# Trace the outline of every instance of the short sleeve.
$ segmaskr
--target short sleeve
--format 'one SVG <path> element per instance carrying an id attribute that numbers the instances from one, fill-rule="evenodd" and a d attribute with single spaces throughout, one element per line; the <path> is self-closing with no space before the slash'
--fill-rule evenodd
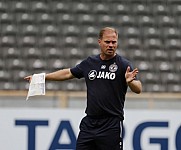
<path id="1" fill-rule="evenodd" d="M 83 77 L 84 77 L 83 71 L 82 71 L 81 67 L 81 63 L 76 66 L 70 69 L 70 70 L 74 77 L 78 78 L 79 79 Z"/>

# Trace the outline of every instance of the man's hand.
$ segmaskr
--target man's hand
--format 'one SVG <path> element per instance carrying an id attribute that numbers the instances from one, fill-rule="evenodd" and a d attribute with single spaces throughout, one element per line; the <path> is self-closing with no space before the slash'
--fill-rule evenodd
<path id="1" fill-rule="evenodd" d="M 136 76 L 138 73 L 138 69 L 137 68 L 130 72 L 130 66 L 128 66 L 125 74 L 126 82 L 129 83 L 133 81 L 136 77 Z"/>
<path id="2" fill-rule="evenodd" d="M 32 78 L 32 75 L 25 77 L 24 79 L 30 82 L 31 82 Z"/>
<path id="3" fill-rule="evenodd" d="M 125 74 L 126 81 L 128 85 L 131 90 L 132 91 L 138 94 L 141 93 L 142 89 L 142 85 L 140 81 L 138 80 L 133 80 L 135 79 L 137 74 L 138 74 L 138 69 L 137 68 L 130 72 L 130 66 L 128 66 Z"/>

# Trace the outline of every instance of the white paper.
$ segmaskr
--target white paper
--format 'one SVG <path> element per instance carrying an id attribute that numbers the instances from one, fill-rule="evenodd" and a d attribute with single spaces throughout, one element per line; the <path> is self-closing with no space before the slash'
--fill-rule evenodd
<path id="1" fill-rule="evenodd" d="M 27 101 L 30 96 L 41 95 L 45 95 L 45 73 L 41 73 L 39 74 L 33 74 L 29 87 L 28 94 L 26 99 Z"/>

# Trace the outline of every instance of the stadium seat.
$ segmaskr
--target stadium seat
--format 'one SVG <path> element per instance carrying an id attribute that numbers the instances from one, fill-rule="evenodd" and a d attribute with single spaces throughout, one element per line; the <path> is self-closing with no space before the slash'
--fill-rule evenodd
<path id="1" fill-rule="evenodd" d="M 143 3 L 137 2 L 135 0 L 135 4 L 134 1 L 132 5 L 131 3 L 131 9 L 135 15 L 141 16 L 150 15 L 150 13 L 151 11 L 149 6 L 147 5 L 145 4 L 147 3 L 141 2 Z"/>
<path id="2" fill-rule="evenodd" d="M 6 12 L 8 9 L 7 3 L 2 1 L 0 3 L 0 12 Z"/>
<path id="3" fill-rule="evenodd" d="M 147 71 L 149 72 L 141 72 L 138 78 L 144 83 L 148 84 L 153 83 L 151 84 L 155 83 L 155 84 L 160 82 L 160 77 L 159 73 L 154 73 L 156 72 Z"/>
<path id="4" fill-rule="evenodd" d="M 181 35 L 181 33 L 179 29 L 175 27 L 170 27 L 166 28 L 163 28 L 162 32 L 163 34 L 163 39 L 180 39 Z"/>
<path id="5" fill-rule="evenodd" d="M 46 48 L 47 47 L 53 47 L 59 44 L 58 41 L 58 39 L 56 37 L 52 36 L 44 36 L 40 38 L 39 41 L 39 46 L 42 47 Z"/>
<path id="6" fill-rule="evenodd" d="M 135 61 L 135 66 L 141 71 L 146 71 L 146 72 L 154 70 L 153 69 L 153 64 L 152 64 L 148 61 Z"/>
<path id="7" fill-rule="evenodd" d="M 28 12 L 26 11 L 29 10 L 29 6 L 26 2 L 20 1 L 13 1 L 11 4 L 10 8 L 11 8 L 13 12 L 18 13 Z"/>
<path id="8" fill-rule="evenodd" d="M 138 38 L 130 38 L 126 39 L 126 37 L 123 41 L 125 42 L 123 44 L 126 48 L 131 49 L 140 49 L 141 45 L 141 40 Z"/>
<path id="9" fill-rule="evenodd" d="M 9 80 L 11 76 L 10 77 L 10 72 L 9 72 L 6 70 L 0 70 L 0 82 L 4 81 L 8 81 Z"/>
<path id="10" fill-rule="evenodd" d="M 170 5 L 172 14 L 175 16 L 180 16 L 181 14 L 181 3 L 179 4 L 172 4 Z"/>
<path id="11" fill-rule="evenodd" d="M 34 36 L 28 36 L 24 35 L 26 36 L 20 37 L 18 38 L 18 42 L 17 40 L 19 46 L 28 47 L 34 47 L 36 45 L 37 41 L 36 37 Z"/>
<path id="12" fill-rule="evenodd" d="M 75 23 L 75 19 L 74 15 L 67 13 L 63 14 L 61 13 L 57 13 L 55 16 L 56 22 L 59 24 L 67 24 L 71 25 Z"/>
<path id="13" fill-rule="evenodd" d="M 94 15 L 90 14 L 80 14 L 77 19 L 79 20 L 77 21 L 81 24 L 79 25 L 90 25 L 90 26 L 94 25 L 95 21 L 96 21 L 96 17 Z"/>
<path id="14" fill-rule="evenodd" d="M 12 82 L 7 82 L 9 81 L 5 82 L 2 82 L 0 86 L 0 90 L 14 90 L 18 89 L 17 86 L 18 85 Z"/>
<path id="15" fill-rule="evenodd" d="M 60 14 L 68 13 L 70 10 L 70 5 L 71 7 L 70 3 L 66 2 L 67 3 L 57 0 L 53 0 L 55 1 L 51 1 L 51 10 L 55 13 L 62 13 Z"/>
<path id="16" fill-rule="evenodd" d="M 124 27 L 123 26 L 122 30 L 120 29 L 122 34 L 120 35 L 122 36 L 130 38 L 140 38 L 140 31 L 138 27 L 129 26 L 127 27 L 128 26 Z"/>
<path id="17" fill-rule="evenodd" d="M 64 57 L 68 58 L 69 59 L 79 58 L 80 59 L 84 57 L 84 54 L 82 50 L 75 48 L 66 48 L 68 49 L 64 49 Z"/>
<path id="18" fill-rule="evenodd" d="M 149 27 L 153 27 L 155 24 L 156 20 L 153 16 L 145 15 L 143 16 L 137 16 L 137 20 L 136 18 L 135 20 L 137 24 L 137 26 L 143 27 L 147 27 L 145 26 Z"/>
<path id="19" fill-rule="evenodd" d="M 181 89 L 181 83 L 175 84 L 176 83 L 172 84 L 168 84 L 167 87 L 167 91 L 170 92 L 180 93 Z"/>
<path id="20" fill-rule="evenodd" d="M 34 14 L 34 12 L 37 13 L 47 13 L 49 9 L 48 10 L 48 6 L 46 2 L 42 1 L 33 1 L 30 3 L 31 5 L 30 4 L 30 8 Z"/>
<path id="21" fill-rule="evenodd" d="M 24 69 L 22 70 L 14 70 L 12 71 L 13 75 L 11 80 L 13 80 L 13 82 L 19 82 L 17 83 L 22 82 L 24 81 L 24 77 L 28 76 L 29 74 L 30 76 L 30 72 L 29 72 Z"/>
<path id="22" fill-rule="evenodd" d="M 98 46 L 97 38 L 91 37 L 86 37 L 88 38 L 81 39 L 82 45 L 84 48 L 97 48 Z"/>
<path id="23" fill-rule="evenodd" d="M 174 68 L 173 64 L 168 61 L 156 61 L 154 67 L 155 67 L 155 71 L 156 70 L 159 72 L 165 72 L 163 71 L 167 72 L 171 72 L 175 69 Z"/>
<path id="24" fill-rule="evenodd" d="M 25 60 L 18 58 L 13 59 L 15 58 L 10 58 L 6 60 L 6 64 L 5 64 L 8 68 L 9 69 L 13 71 L 14 70 L 21 70 L 25 69 L 25 64 L 26 66 Z"/>
<path id="25" fill-rule="evenodd" d="M 148 39 L 153 38 L 160 38 L 161 37 L 161 33 L 159 29 L 155 27 L 151 26 L 152 27 L 149 26 L 147 27 L 143 27 L 142 30 L 142 34 L 144 38 L 150 38 Z"/>
<path id="26" fill-rule="evenodd" d="M 20 24 L 31 24 L 35 22 L 35 15 L 32 13 L 26 12 L 24 13 L 20 13 L 16 14 L 16 22 Z"/>
<path id="27" fill-rule="evenodd" d="M 21 54 L 20 50 L 14 47 L 5 47 L 7 48 L 2 48 L 1 51 L 2 51 L 2 55 L 3 57 L 8 59 L 9 58 L 20 58 Z"/>
<path id="28" fill-rule="evenodd" d="M 45 25 L 43 24 L 41 25 L 39 25 L 40 31 L 43 37 L 44 36 L 58 36 L 59 34 L 59 29 L 56 25 L 52 24 Z"/>
<path id="29" fill-rule="evenodd" d="M 162 16 L 157 16 L 158 25 L 162 27 L 174 27 L 176 24 L 175 19 L 173 17 L 166 15 Z"/>
<path id="30" fill-rule="evenodd" d="M 0 36 L 0 45 L 4 47 L 13 47 L 16 43 L 16 37 L 14 36 Z"/>
<path id="31" fill-rule="evenodd" d="M 168 55 L 167 51 L 162 50 L 158 49 L 153 50 L 155 49 L 151 50 L 150 55 L 151 56 L 149 56 L 151 61 L 160 60 L 167 61 L 168 59 Z"/>
<path id="32" fill-rule="evenodd" d="M 85 37 L 94 37 L 98 38 L 98 33 L 99 31 L 97 30 L 99 29 L 93 26 L 87 26 L 82 29 L 82 30 Z"/>
<path id="33" fill-rule="evenodd" d="M 114 2 L 112 7 L 115 8 L 113 10 L 114 14 L 119 15 L 119 14 L 122 15 L 128 15 L 130 13 L 130 9 L 129 5 L 125 2 L 124 1 L 120 3 L 118 2 Z"/>
<path id="34" fill-rule="evenodd" d="M 129 55 L 128 51 L 130 50 L 127 51 L 126 49 L 126 51 L 122 49 L 119 47 L 116 52 L 117 54 L 122 56 L 123 57 L 128 57 Z M 98 49 L 98 51 L 99 51 L 99 50 Z"/>
<path id="35" fill-rule="evenodd" d="M 17 86 L 17 90 L 28 90 L 29 88 L 29 83 L 24 81 L 21 81 L 20 83 L 20 80 Z"/>
<path id="36" fill-rule="evenodd" d="M 137 49 L 128 49 L 126 53 L 127 53 L 127 56 L 125 56 L 131 59 L 131 60 L 135 61 L 139 60 L 137 61 L 142 61 L 147 60 L 148 56 L 148 54 L 145 50 Z"/>
<path id="37" fill-rule="evenodd" d="M 136 20 L 135 17 L 134 17 L 130 15 L 118 15 L 116 16 L 117 22 L 117 24 L 120 26 L 137 26 L 135 20 Z"/>
<path id="38" fill-rule="evenodd" d="M 181 60 L 181 53 L 180 49 L 175 49 L 177 50 L 172 49 L 171 51 L 169 50 L 168 49 L 169 56 L 172 62 L 173 61 L 177 61 Z"/>
<path id="39" fill-rule="evenodd" d="M 78 37 L 80 33 L 79 28 L 78 26 L 74 25 L 65 25 L 67 26 L 63 26 L 62 30 L 62 34 L 65 36 L 77 36 Z"/>
<path id="40" fill-rule="evenodd" d="M 23 57 L 28 59 L 31 58 L 29 59 L 34 58 L 41 58 L 42 56 L 41 50 L 37 48 L 29 47 L 31 48 L 27 47 L 29 48 L 24 48 L 22 49 Z"/>
<path id="41" fill-rule="evenodd" d="M 49 65 L 48 66 L 49 70 L 56 71 L 67 67 L 67 62 L 63 59 L 59 59 L 61 58 L 57 59 L 53 58 L 54 59 L 50 59 L 48 62 Z"/>
<path id="42" fill-rule="evenodd" d="M 162 49 L 163 47 L 163 46 L 162 42 L 160 38 L 147 38 L 146 40 L 145 38 L 143 45 L 144 43 L 144 48 L 147 49 Z"/>
<path id="43" fill-rule="evenodd" d="M 60 40 L 64 41 L 62 43 L 65 48 L 71 48 L 76 47 L 79 43 L 79 39 L 76 37 L 70 36 L 68 36 L 63 39 Z"/>
<path id="44" fill-rule="evenodd" d="M 181 47 L 180 39 L 165 39 L 165 48 L 170 50 L 175 49 L 180 49 Z"/>
<path id="45" fill-rule="evenodd" d="M 111 15 L 99 15 L 98 19 L 98 23 L 101 25 L 108 26 L 112 26 L 114 23 L 114 17 Z"/>
<path id="46" fill-rule="evenodd" d="M 158 93 L 166 91 L 166 86 L 158 83 L 157 84 L 153 83 L 149 83 L 151 84 L 146 84 L 146 91 L 149 92 L 158 92 Z"/>
<path id="47" fill-rule="evenodd" d="M 98 15 L 99 14 L 108 14 L 109 11 L 110 13 L 110 9 L 109 5 L 108 5 L 104 3 L 94 3 L 92 11 L 93 12 Z"/>
<path id="48" fill-rule="evenodd" d="M 155 16 L 163 15 L 167 15 L 169 11 L 168 7 L 167 6 L 167 5 L 155 2 L 155 3 L 152 4 L 151 7 L 152 5 L 152 10 Z"/>
<path id="49" fill-rule="evenodd" d="M 161 77 L 161 82 L 164 84 L 177 84 L 181 82 L 181 78 L 180 78 L 179 74 L 172 72 L 165 73 L 164 71 L 164 73 L 162 72 L 160 73 Z"/>
<path id="50" fill-rule="evenodd" d="M 57 83 L 55 80 L 54 82 L 48 81 L 46 84 L 46 90 L 55 91 L 61 90 L 60 89 L 60 85 L 58 85 L 63 83 Z"/>
<path id="51" fill-rule="evenodd" d="M 5 24 L 9 23 L 10 24 L 14 21 L 15 21 L 13 16 L 14 15 L 9 12 L 0 12 L 0 20 L 2 24 Z"/>
<path id="52" fill-rule="evenodd" d="M 84 58 L 95 55 L 98 55 L 100 51 L 98 48 L 86 48 L 85 53 L 85 54 Z"/>
<path id="53" fill-rule="evenodd" d="M 77 2 L 73 4 L 73 12 L 77 14 L 87 14 L 91 12 L 92 10 L 92 6 L 91 8 L 92 4 L 91 6 L 90 3 L 81 2 Z"/>
<path id="54" fill-rule="evenodd" d="M 21 25 L 21 30 L 19 31 L 22 36 L 36 36 L 39 32 L 38 31 L 38 27 L 34 24 L 25 24 Z"/>
<path id="55" fill-rule="evenodd" d="M 2 24 L 0 30 L 2 35 L 6 35 L 9 36 L 7 35 L 11 36 L 15 36 L 18 32 L 18 27 L 14 24 Z"/>
<path id="56" fill-rule="evenodd" d="M 28 59 L 28 60 L 27 64 L 28 62 L 27 67 L 30 72 L 30 70 L 37 71 L 35 70 L 40 71 L 44 71 L 46 69 L 46 65 L 47 65 L 45 61 L 46 60 L 40 59 Z"/>
<path id="57" fill-rule="evenodd" d="M 62 84 L 61 82 L 61 89 L 64 91 L 68 90 L 71 91 L 78 91 L 82 90 L 81 83 L 77 81 L 76 80 L 72 80 L 70 81 L 66 81 Z M 76 83 L 78 82 L 79 84 Z"/>
<path id="58" fill-rule="evenodd" d="M 53 15 L 49 13 L 38 13 L 40 14 L 36 14 L 36 22 L 40 24 L 52 24 L 55 18 L 54 15 Z"/>
<path id="59" fill-rule="evenodd" d="M 59 47 L 52 47 L 48 48 L 46 47 L 41 49 L 42 53 L 41 51 L 43 57 L 46 59 L 52 59 L 63 58 L 64 57 L 64 53 L 63 49 L 62 49 Z"/>

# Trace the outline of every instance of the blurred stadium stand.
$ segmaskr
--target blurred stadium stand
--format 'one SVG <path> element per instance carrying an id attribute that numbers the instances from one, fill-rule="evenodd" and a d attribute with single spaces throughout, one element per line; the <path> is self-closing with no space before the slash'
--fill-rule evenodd
<path id="1" fill-rule="evenodd" d="M 98 53 L 97 36 L 99 30 L 105 26 L 111 26 L 117 28 L 120 34 L 118 52 L 132 61 L 135 67 L 138 67 L 140 71 L 140 78 L 143 83 L 143 92 L 168 92 L 181 93 L 181 33 L 180 29 L 181 21 L 181 1 L 175 0 L 85 0 L 0 0 L 0 64 L 0 90 L 23 90 L 27 89 L 27 83 L 23 81 L 23 77 L 30 74 L 44 72 L 49 72 L 68 67 L 72 67 L 83 59 L 90 55 L 94 55 Z M 71 90 L 75 91 L 86 90 L 84 83 L 76 80 L 66 81 L 62 84 L 56 85 L 51 82 L 47 84 L 47 90 Z"/>

